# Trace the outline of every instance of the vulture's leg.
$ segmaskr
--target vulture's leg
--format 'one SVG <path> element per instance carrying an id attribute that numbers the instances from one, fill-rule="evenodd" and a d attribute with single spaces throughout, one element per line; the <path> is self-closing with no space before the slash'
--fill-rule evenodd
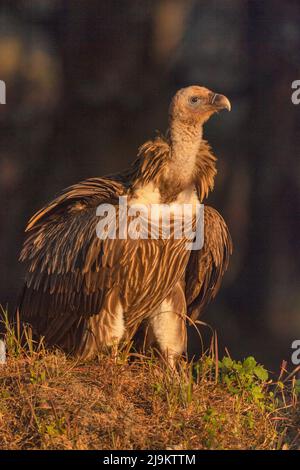
<path id="1" fill-rule="evenodd" d="M 170 366 L 174 367 L 176 360 L 182 353 L 186 351 L 187 344 L 186 321 L 186 302 L 184 292 L 181 283 L 178 282 L 169 295 L 163 302 L 157 311 L 154 312 L 150 320 L 150 326 L 155 339 L 163 355 Z"/>

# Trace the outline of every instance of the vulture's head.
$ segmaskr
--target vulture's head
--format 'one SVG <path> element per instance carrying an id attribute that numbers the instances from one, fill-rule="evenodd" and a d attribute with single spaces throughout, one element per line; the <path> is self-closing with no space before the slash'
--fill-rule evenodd
<path id="1" fill-rule="evenodd" d="M 204 87 L 196 86 L 188 86 L 190 87 L 183 88 L 178 91 L 171 102 L 170 111 L 170 117 L 171 121 L 175 119 L 190 125 L 197 124 L 201 125 L 209 119 L 211 115 L 223 109 L 231 110 L 231 104 L 227 97 L 223 95 L 215 93 Z"/>

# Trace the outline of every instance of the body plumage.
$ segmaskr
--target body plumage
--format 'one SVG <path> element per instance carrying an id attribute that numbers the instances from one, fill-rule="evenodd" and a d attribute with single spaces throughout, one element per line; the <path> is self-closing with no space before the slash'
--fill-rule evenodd
<path id="1" fill-rule="evenodd" d="M 96 234 L 97 219 L 96 210 L 100 204 L 107 203 L 117 206 L 119 196 L 127 196 L 128 203 L 165 204 L 202 202 L 213 188 L 216 171 L 216 159 L 207 143 L 202 137 L 202 128 L 205 121 L 215 112 L 231 105 L 223 95 L 216 95 L 202 87 L 189 87 L 178 92 L 171 103 L 168 138 L 159 137 L 142 145 L 139 150 L 137 159 L 130 168 L 116 175 L 89 179 L 70 187 L 31 218 L 26 229 L 27 234 L 21 254 L 21 261 L 26 262 L 28 267 L 18 312 L 22 321 L 31 325 L 35 334 L 44 336 L 48 345 L 56 345 L 83 358 L 93 357 L 99 349 L 119 343 L 122 339 L 131 337 L 142 323 L 147 323 L 148 343 L 156 342 L 170 364 L 186 349 L 186 316 L 196 319 L 207 303 L 218 291 L 222 277 L 227 267 L 232 248 L 231 239 L 226 225 L 220 214 L 213 208 L 204 206 L 204 245 L 200 250 L 190 251 L 186 249 L 184 237 L 177 239 L 100 239 Z"/>

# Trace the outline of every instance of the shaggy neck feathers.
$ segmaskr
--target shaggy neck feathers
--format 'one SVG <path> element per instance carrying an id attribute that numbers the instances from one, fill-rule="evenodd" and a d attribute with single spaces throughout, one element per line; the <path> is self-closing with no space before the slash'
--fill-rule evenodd
<path id="1" fill-rule="evenodd" d="M 181 144 L 176 134 L 177 129 L 172 128 L 170 132 L 170 139 L 159 137 L 152 141 L 148 141 L 141 146 L 138 154 L 138 158 L 134 164 L 131 175 L 131 192 L 134 193 L 139 189 L 151 184 L 159 191 L 162 203 L 168 203 L 174 201 L 180 192 L 190 188 L 195 188 L 201 202 L 207 197 L 209 193 L 213 188 L 216 171 L 216 159 L 206 141 L 201 139 L 201 134 L 192 131 L 188 143 L 185 139 L 186 144 L 189 148 L 189 152 L 186 153 L 186 148 L 184 143 Z"/>

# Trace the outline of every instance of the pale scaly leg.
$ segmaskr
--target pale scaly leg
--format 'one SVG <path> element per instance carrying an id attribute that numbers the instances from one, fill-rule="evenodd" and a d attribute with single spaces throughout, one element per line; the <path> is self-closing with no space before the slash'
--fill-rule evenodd
<path id="1" fill-rule="evenodd" d="M 150 326 L 156 341 L 164 357 L 169 365 L 173 368 L 178 357 L 184 352 L 186 352 L 187 344 L 186 319 L 186 302 L 184 292 L 181 284 L 177 283 L 173 290 L 163 302 L 157 311 L 153 313 L 152 317 L 150 319 Z"/>

